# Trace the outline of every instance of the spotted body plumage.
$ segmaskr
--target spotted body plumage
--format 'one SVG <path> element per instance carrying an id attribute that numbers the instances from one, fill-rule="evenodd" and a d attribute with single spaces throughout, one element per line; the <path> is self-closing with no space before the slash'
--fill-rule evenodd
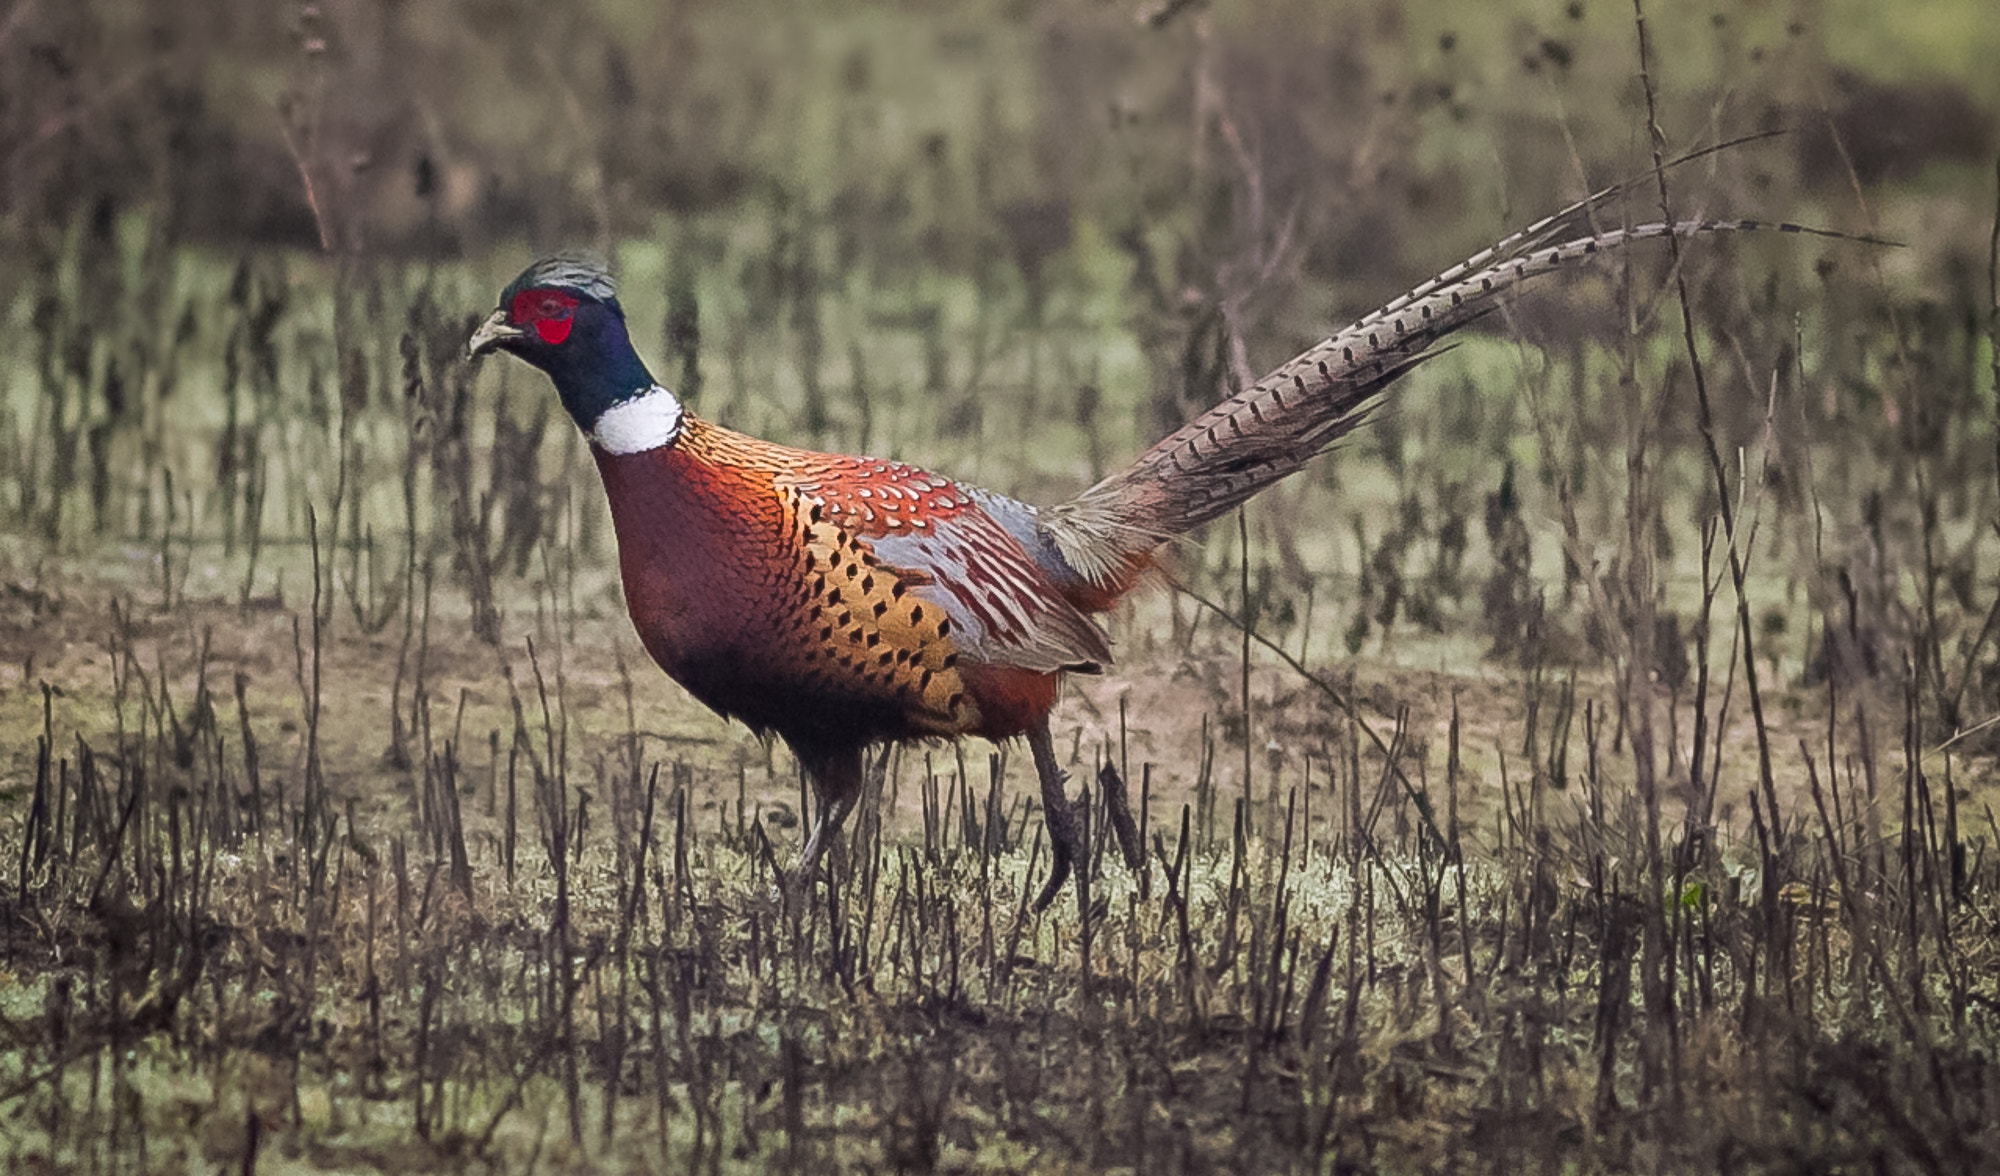
<path id="1" fill-rule="evenodd" d="M 1109 657 L 1102 637 L 967 488 L 916 467 L 815 454 L 760 441 L 695 419 L 689 419 L 675 444 L 631 454 L 597 454 L 618 535 L 628 605 L 650 653 L 697 697 L 724 715 L 816 745 L 864 735 L 873 740 L 1021 736 L 1042 702 L 1053 699 L 1057 671 L 1091 668 Z M 1045 636 L 1051 627 L 1072 635 L 1076 649 Z"/>

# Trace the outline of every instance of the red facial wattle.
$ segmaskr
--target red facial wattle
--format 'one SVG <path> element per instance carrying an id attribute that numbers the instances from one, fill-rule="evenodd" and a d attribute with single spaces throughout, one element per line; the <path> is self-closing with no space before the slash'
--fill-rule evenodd
<path id="1" fill-rule="evenodd" d="M 573 313 L 580 301 L 574 296 L 554 289 L 526 289 L 517 294 L 512 301 L 509 312 L 514 323 L 524 328 L 531 326 L 544 343 L 552 345 L 560 344 L 568 338 L 574 325 Z"/>

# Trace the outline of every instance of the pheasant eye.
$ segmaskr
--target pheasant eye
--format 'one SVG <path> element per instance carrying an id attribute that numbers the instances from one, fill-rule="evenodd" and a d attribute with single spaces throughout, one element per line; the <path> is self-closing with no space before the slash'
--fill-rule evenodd
<path id="1" fill-rule="evenodd" d="M 516 324 L 523 326 L 532 325 L 541 340 L 549 344 L 560 344 L 567 339 L 573 326 L 573 314 L 579 299 L 558 289 L 528 289 L 516 295 L 510 308 L 510 315 Z"/>

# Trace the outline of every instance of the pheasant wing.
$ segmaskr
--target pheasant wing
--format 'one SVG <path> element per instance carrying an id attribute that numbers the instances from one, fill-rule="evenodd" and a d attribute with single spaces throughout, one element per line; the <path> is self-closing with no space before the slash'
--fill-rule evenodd
<path id="1" fill-rule="evenodd" d="M 988 512 L 982 500 L 990 496 L 921 469 L 899 463 L 831 457 L 820 467 L 785 476 L 784 481 L 819 507 L 826 520 L 864 539 L 882 563 L 898 572 L 911 595 L 942 609 L 949 622 L 946 633 L 966 659 L 1041 672 L 1096 672 L 1112 660 L 1104 633 L 1062 595 L 1042 566 L 1011 531 Z"/>

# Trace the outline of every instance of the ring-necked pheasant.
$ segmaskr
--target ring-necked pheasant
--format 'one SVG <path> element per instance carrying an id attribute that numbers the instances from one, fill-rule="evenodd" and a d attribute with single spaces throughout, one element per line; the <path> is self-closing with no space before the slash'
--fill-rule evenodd
<path id="1" fill-rule="evenodd" d="M 820 810 L 794 877 L 806 881 L 862 790 L 864 749 L 881 741 L 1026 736 L 1037 769 L 1054 858 L 1038 907 L 1051 901 L 1086 850 L 1050 740 L 1049 719 L 1063 674 L 1100 672 L 1113 655 L 1090 614 L 1106 611 L 1131 590 L 1163 545 L 1229 510 L 1295 470 L 1361 422 L 1373 398 L 1420 361 L 1435 342 L 1489 310 L 1509 287 L 1601 251 L 1652 238 L 1757 229 L 1819 231 L 1750 221 L 1691 221 L 1599 231 L 1592 216 L 1617 189 L 1607 189 L 1451 268 L 1278 368 L 1147 450 L 1135 463 L 1062 505 L 1044 510 L 901 462 L 799 450 L 745 436 L 694 417 L 635 353 L 608 269 L 591 259 L 564 254 L 537 261 L 512 282 L 468 344 L 468 357 L 504 350 L 545 371 L 591 446 L 612 511 L 629 613 L 646 649 L 668 674 L 712 710 L 784 739 L 812 779 Z"/>

